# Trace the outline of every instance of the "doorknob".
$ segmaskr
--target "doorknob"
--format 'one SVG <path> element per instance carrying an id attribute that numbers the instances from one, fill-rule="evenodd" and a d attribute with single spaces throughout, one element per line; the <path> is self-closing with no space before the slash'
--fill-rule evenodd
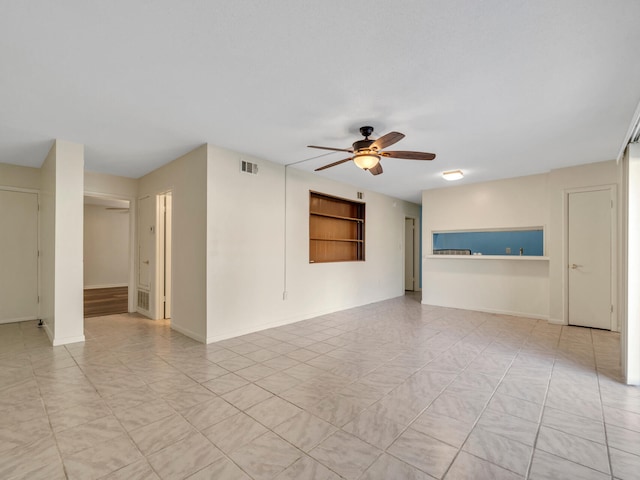
<path id="1" fill-rule="evenodd" d="M 574 263 L 568 266 L 572 269 L 576 269 L 580 267 L 582 267 L 582 265 L 578 265 Z"/>
<path id="2" fill-rule="evenodd" d="M 146 260 L 141 263 L 148 265 L 149 265 L 149 260 Z"/>

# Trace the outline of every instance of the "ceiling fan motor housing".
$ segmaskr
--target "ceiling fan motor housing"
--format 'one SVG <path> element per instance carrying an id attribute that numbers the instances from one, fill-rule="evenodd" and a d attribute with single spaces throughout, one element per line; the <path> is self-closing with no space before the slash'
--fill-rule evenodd
<path id="1" fill-rule="evenodd" d="M 361 150 L 368 150 L 370 146 L 374 143 L 374 140 L 361 140 L 353 143 L 353 149 L 355 152 L 359 152 Z"/>

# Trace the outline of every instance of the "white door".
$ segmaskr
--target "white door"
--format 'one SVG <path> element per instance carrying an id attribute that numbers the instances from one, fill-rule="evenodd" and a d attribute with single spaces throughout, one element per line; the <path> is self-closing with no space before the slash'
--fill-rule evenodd
<path id="1" fill-rule="evenodd" d="M 155 207 L 150 196 L 139 199 L 138 208 L 138 223 L 139 227 L 138 232 L 138 286 L 148 291 L 150 288 L 151 258 L 153 254 L 153 243 L 155 239 L 154 230 Z"/>
<path id="2" fill-rule="evenodd" d="M 415 266 L 414 251 L 414 231 L 415 219 L 411 218 L 405 218 L 405 291 L 415 291 L 415 274 L 414 270 Z"/>
<path id="3" fill-rule="evenodd" d="M 568 316 L 569 324 L 611 330 L 612 300 L 611 296 L 612 286 L 612 189 L 569 193 L 568 200 Z"/>
<path id="4" fill-rule="evenodd" d="M 0 190 L 0 323 L 38 318 L 38 197 L 36 193 Z"/>

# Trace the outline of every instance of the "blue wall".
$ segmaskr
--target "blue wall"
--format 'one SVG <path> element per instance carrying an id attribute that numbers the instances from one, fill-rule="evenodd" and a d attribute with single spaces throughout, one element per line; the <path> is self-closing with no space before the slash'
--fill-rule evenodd
<path id="1" fill-rule="evenodd" d="M 446 249 L 469 249 L 474 253 L 481 253 L 484 255 L 506 255 L 506 247 L 511 248 L 511 255 L 519 255 L 520 248 L 524 249 L 523 255 L 532 256 L 543 256 L 543 230 L 506 231 L 474 232 L 433 233 L 433 250 Z"/>

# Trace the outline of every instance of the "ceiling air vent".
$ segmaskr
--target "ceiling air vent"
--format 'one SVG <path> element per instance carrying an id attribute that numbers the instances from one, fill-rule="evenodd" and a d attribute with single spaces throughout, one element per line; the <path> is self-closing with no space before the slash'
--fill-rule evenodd
<path id="1" fill-rule="evenodd" d="M 248 174 L 257 175 L 258 171 L 258 165 L 255 163 L 250 162 L 243 160 L 241 160 L 241 172 L 247 173 Z"/>

